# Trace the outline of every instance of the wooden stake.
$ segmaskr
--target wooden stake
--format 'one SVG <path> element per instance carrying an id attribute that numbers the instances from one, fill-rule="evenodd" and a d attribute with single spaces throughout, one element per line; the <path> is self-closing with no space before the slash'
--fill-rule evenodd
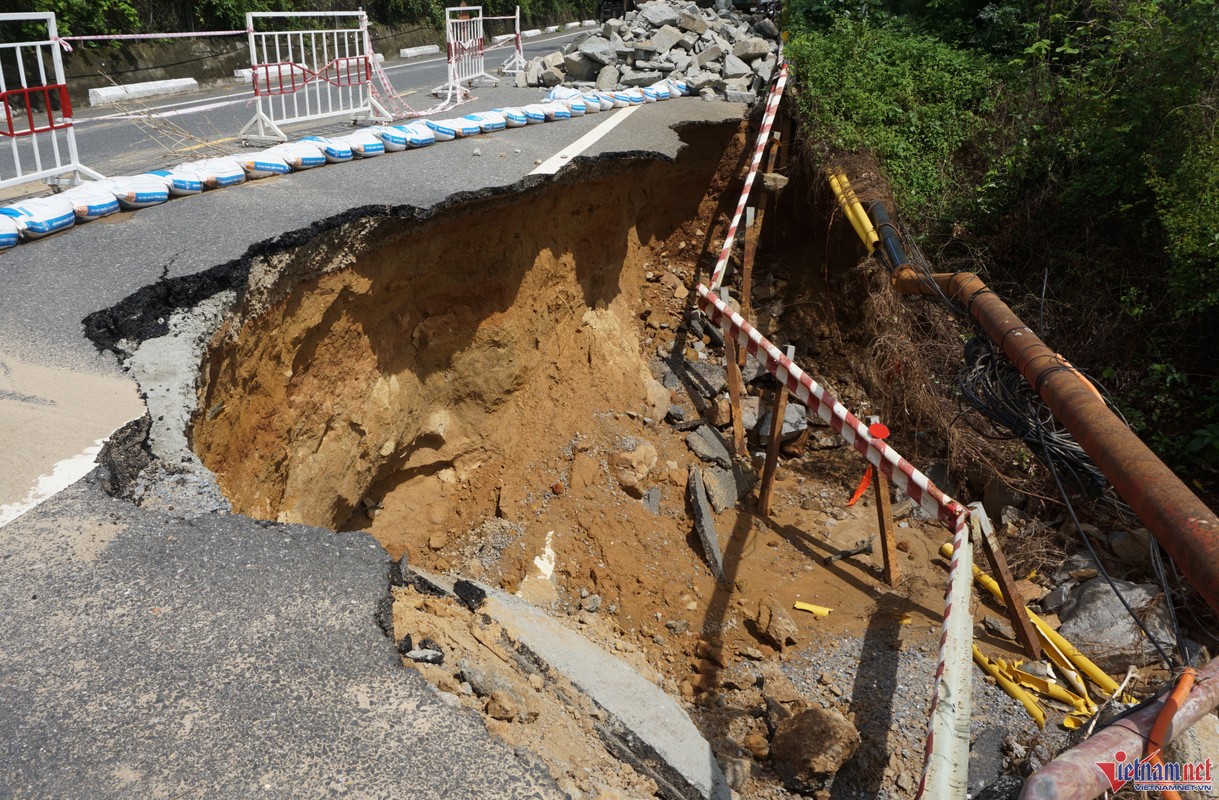
<path id="1" fill-rule="evenodd" d="M 772 426 L 770 431 L 767 452 L 759 492 L 758 507 L 762 516 L 770 516 L 770 503 L 777 466 L 782 436 L 782 431 L 788 396 L 788 390 L 785 384 L 780 386 L 775 398 L 772 414 Z M 789 359 L 794 358 L 795 346 L 787 345 L 786 354 Z"/>
<path id="2" fill-rule="evenodd" d="M 1041 656 L 1040 640 L 1029 619 L 1024 600 L 1017 589 L 1004 555 L 995 536 L 993 528 L 988 521 L 981 526 L 983 550 L 992 568 L 992 573 L 1002 589 L 1008 617 L 1018 640 L 1024 649 L 1025 654 L 1035 661 L 1040 660 Z"/>
<path id="3" fill-rule="evenodd" d="M 878 468 L 874 468 L 875 475 L 874 488 L 878 521 L 883 559 L 883 578 L 888 586 L 896 586 L 900 579 L 900 571 L 897 563 L 896 548 L 896 535 L 891 511 L 889 483 L 887 477 Z"/>
<path id="4" fill-rule="evenodd" d="M 735 340 L 731 336 L 726 334 L 724 338 L 724 345 L 731 414 L 731 421 L 734 451 L 740 458 L 748 458 L 748 453 L 746 447 L 743 419 L 742 398 L 744 393 L 743 380 L 737 358 L 737 349 Z"/>

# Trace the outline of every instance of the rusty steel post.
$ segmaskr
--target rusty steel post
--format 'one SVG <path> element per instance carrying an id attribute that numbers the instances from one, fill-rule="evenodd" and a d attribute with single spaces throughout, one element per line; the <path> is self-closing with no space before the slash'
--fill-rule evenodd
<path id="1" fill-rule="evenodd" d="M 896 289 L 907 294 L 936 295 L 938 291 L 963 304 L 972 318 L 1003 352 L 1090 457 L 1177 564 L 1205 601 L 1219 614 L 1219 519 L 1108 407 L 1092 386 L 1069 363 L 1045 344 L 994 292 L 973 273 L 936 274 L 929 280 L 908 267 L 895 274 Z"/>

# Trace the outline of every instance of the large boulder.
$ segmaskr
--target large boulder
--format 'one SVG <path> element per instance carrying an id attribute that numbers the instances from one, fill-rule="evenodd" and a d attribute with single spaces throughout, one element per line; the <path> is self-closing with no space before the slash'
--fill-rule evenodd
<path id="1" fill-rule="evenodd" d="M 747 62 L 766 57 L 771 51 L 769 43 L 762 39 L 754 38 L 745 38 L 733 44 L 732 51 L 732 55 L 742 60 Z"/>
<path id="2" fill-rule="evenodd" d="M 849 721 L 839 713 L 831 709 L 813 707 L 779 722 L 770 744 L 770 759 L 775 772 L 789 788 L 800 792 L 814 791 L 823 787 L 826 780 L 836 774 L 845 762 L 854 754 L 860 743 L 859 733 Z"/>
<path id="3" fill-rule="evenodd" d="M 1145 666 L 1154 662 L 1158 657 L 1155 649 L 1130 616 L 1103 577 L 1095 577 L 1073 590 L 1059 614 L 1063 622 L 1058 632 L 1109 674 L 1122 675 L 1130 665 Z M 1163 596 L 1155 586 L 1148 584 L 1141 585 L 1115 579 L 1114 584 L 1152 636 L 1170 652 L 1175 640 Z"/>
<path id="4" fill-rule="evenodd" d="M 657 461 L 658 453 L 651 443 L 641 440 L 629 439 L 622 450 L 614 454 L 611 460 L 611 469 L 625 491 L 635 497 L 642 497 L 645 491 L 642 485 Z"/>
<path id="5" fill-rule="evenodd" d="M 598 36 L 592 36 L 585 40 L 579 45 L 578 52 L 600 65 L 611 65 L 616 63 L 618 57 L 611 40 Z"/>
<path id="6" fill-rule="evenodd" d="M 638 15 L 653 28 L 660 28 L 666 25 L 678 25 L 682 15 L 672 6 L 661 0 L 654 0 L 638 6 Z"/>
<path id="7" fill-rule="evenodd" d="M 651 38 L 654 51 L 659 55 L 664 55 L 675 46 L 682 38 L 682 32 L 675 27 L 666 25 L 654 33 Z"/>
<path id="8" fill-rule="evenodd" d="M 595 84 L 597 89 L 601 91 L 609 91 L 614 89 L 618 84 L 620 77 L 620 72 L 615 66 L 607 65 L 602 68 L 597 74 Z"/>

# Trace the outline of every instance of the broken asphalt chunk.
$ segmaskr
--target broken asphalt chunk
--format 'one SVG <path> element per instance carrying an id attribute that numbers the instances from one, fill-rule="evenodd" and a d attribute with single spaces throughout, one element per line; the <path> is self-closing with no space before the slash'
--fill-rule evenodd
<path id="1" fill-rule="evenodd" d="M 691 465 L 687 487 L 687 497 L 693 513 L 695 529 L 700 538 L 708 565 L 718 581 L 724 581 L 723 562 L 714 522 L 713 513 L 707 499 L 705 490 L 698 467 Z"/>

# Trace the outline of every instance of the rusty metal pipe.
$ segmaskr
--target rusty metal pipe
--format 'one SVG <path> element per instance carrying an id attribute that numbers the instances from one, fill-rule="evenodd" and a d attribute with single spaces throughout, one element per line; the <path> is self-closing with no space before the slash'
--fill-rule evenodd
<path id="1" fill-rule="evenodd" d="M 1092 386 L 1067 362 L 1050 348 L 991 290 L 973 273 L 934 274 L 930 280 L 908 267 L 894 275 L 896 289 L 907 294 L 936 295 L 938 290 L 959 303 L 1015 366 L 1162 545 L 1206 602 L 1219 614 L 1219 518 L 1111 411 Z"/>
<path id="2" fill-rule="evenodd" d="M 1161 699 L 1100 730 L 1084 742 L 1061 754 L 1027 779 L 1018 800 L 1089 800 L 1112 788 L 1097 764 L 1112 762 L 1116 753 L 1123 752 L 1127 760 L 1140 757 L 1157 716 L 1164 703 Z M 1199 670 L 1195 686 L 1173 718 L 1168 730 L 1167 741 L 1173 740 L 1219 705 L 1219 658 Z"/>

